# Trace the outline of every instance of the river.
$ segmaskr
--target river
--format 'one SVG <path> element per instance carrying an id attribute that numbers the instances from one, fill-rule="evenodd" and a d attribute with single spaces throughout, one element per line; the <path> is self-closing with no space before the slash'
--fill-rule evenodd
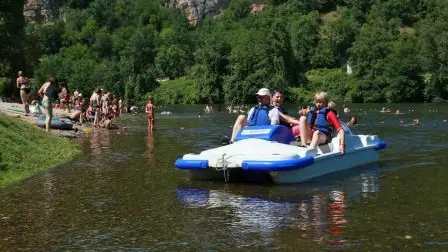
<path id="1" fill-rule="evenodd" d="M 383 152 L 379 163 L 332 174 L 297 185 L 251 184 L 191 181 L 186 172 L 174 169 L 174 160 L 184 154 L 218 146 L 225 133 L 230 133 L 235 116 L 220 112 L 198 118 L 197 114 L 203 107 L 193 106 L 172 108 L 173 115 L 156 116 L 156 131 L 148 135 L 144 115 L 126 115 L 119 119 L 125 130 L 109 131 L 98 130 L 78 140 L 83 150 L 82 155 L 72 162 L 56 167 L 12 187 L 0 189 L 0 251 L 225 251 L 325 251 L 329 250 L 364 251 L 448 251 L 448 204 L 445 196 L 448 191 L 448 106 L 431 104 L 351 104 L 350 109 L 361 121 L 353 130 L 358 133 L 376 134 L 389 145 Z M 399 115 L 378 112 L 384 106 L 403 112 Z M 415 118 L 420 119 L 420 126 L 409 125 Z"/>

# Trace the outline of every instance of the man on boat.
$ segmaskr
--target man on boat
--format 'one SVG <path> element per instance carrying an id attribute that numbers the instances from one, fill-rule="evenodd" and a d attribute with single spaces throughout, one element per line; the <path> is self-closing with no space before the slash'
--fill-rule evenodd
<path id="1" fill-rule="evenodd" d="M 252 124 L 254 125 L 249 124 L 249 120 L 251 115 L 251 111 L 254 111 L 256 107 L 258 107 L 263 103 L 270 108 L 269 112 L 274 110 L 277 112 L 271 112 L 277 114 L 273 116 L 278 116 L 277 124 L 281 124 L 289 127 L 291 124 L 298 125 L 299 121 L 292 117 L 287 115 L 286 110 L 282 106 L 284 99 L 284 95 L 282 91 L 276 90 L 272 99 L 272 105 L 266 105 L 267 100 L 271 100 L 271 94 L 267 88 L 261 88 L 257 93 L 259 100 L 259 105 L 253 108 L 249 111 L 248 116 L 244 115 L 239 115 L 233 127 L 232 135 L 230 139 L 231 144 L 240 130 L 245 126 L 250 125 L 248 126 L 258 125 L 275 125 L 271 123 L 261 124 L 261 121 L 258 121 L 258 124 Z M 268 117 L 271 118 L 269 114 L 268 112 Z M 259 95 L 263 94 L 264 96 Z M 266 115 L 266 113 L 263 114 Z"/>
<path id="2" fill-rule="evenodd" d="M 244 126 L 267 125 L 275 125 L 279 124 L 279 113 L 278 109 L 271 105 L 271 94 L 268 88 L 262 88 L 256 93 L 258 101 L 258 105 L 250 109 L 247 116 L 243 115 L 239 115 L 234 125 L 230 142 L 231 143 L 233 142 L 237 134 Z"/>
<path id="3" fill-rule="evenodd" d="M 266 88 L 262 88 L 256 93 L 258 101 L 258 106 L 252 107 L 248 113 L 248 117 L 247 121 L 249 126 L 268 125 L 275 125 L 279 124 L 280 119 L 279 118 L 279 114 L 278 109 L 271 105 L 271 95 L 270 91 Z"/>

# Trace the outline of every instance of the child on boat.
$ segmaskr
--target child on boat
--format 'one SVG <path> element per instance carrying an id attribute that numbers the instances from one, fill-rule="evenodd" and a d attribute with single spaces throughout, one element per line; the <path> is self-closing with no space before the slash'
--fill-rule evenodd
<path id="1" fill-rule="evenodd" d="M 345 137 L 344 130 L 339 121 L 335 112 L 331 110 L 328 106 L 329 100 L 327 93 L 323 92 L 317 92 L 314 97 L 315 107 L 311 107 L 308 116 L 300 116 L 300 137 L 303 145 L 309 145 L 310 148 L 314 148 L 319 145 L 325 144 L 329 138 L 331 134 L 332 129 L 335 129 L 338 133 L 340 141 L 340 150 L 343 154 L 345 151 Z"/>

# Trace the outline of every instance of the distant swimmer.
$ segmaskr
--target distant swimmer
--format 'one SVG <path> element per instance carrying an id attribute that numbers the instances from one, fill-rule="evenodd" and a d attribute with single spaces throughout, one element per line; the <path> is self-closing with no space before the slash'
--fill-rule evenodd
<path id="1" fill-rule="evenodd" d="M 208 104 L 207 104 L 204 110 L 205 113 L 212 113 L 213 112 L 213 108 L 212 105 Z"/>
<path id="2" fill-rule="evenodd" d="M 385 113 L 389 113 L 392 111 L 389 109 L 385 109 L 387 108 L 383 107 L 380 112 Z"/>
<path id="3" fill-rule="evenodd" d="M 344 113 L 350 113 L 351 111 L 344 103 L 343 108 Z"/>
<path id="4" fill-rule="evenodd" d="M 405 127 L 413 126 L 417 126 L 421 124 L 420 123 L 419 119 L 415 119 L 411 122 L 413 123 L 406 124 L 405 125 L 403 120 L 400 121 L 400 126 Z"/>
<path id="5" fill-rule="evenodd" d="M 350 120 L 349 122 L 348 120 L 347 124 L 346 122 L 347 126 L 352 127 L 356 125 L 357 123 L 358 125 L 358 121 L 356 117 L 354 116 L 352 116 Z"/>

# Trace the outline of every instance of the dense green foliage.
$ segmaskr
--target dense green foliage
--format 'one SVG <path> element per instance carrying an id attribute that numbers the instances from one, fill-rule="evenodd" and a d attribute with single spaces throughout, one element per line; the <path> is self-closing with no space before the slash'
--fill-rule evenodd
<path id="1" fill-rule="evenodd" d="M 325 0 L 313 1 L 303 0 L 265 1 L 262 11 L 251 13 L 253 0 L 231 0 L 229 7 L 214 19 L 206 19 L 193 27 L 179 9 L 165 7 L 165 2 L 151 0 L 61 0 L 61 18 L 49 24 L 37 22 L 25 24 L 21 11 L 22 1 L 8 0 L 0 6 L 0 35 L 3 39 L 0 43 L 0 76 L 13 76 L 17 70 L 24 69 L 41 84 L 50 74 L 68 80 L 70 87 L 78 87 L 82 93 L 90 94 L 94 88 L 101 87 L 119 94 L 129 103 L 136 103 L 145 99 L 150 92 L 162 103 L 239 103 L 254 102 L 253 94 L 260 87 L 288 90 L 291 101 L 301 102 L 318 90 L 328 91 L 335 100 L 357 102 L 424 102 L 442 101 L 448 98 L 448 2 L 444 0 Z M 352 75 L 346 74 L 347 63 L 354 70 Z M 158 79 L 178 80 L 167 82 L 160 86 Z"/>
<path id="2" fill-rule="evenodd" d="M 60 138 L 55 135 L 46 132 L 18 119 L 9 118 L 5 115 L 0 113 L 0 146 L 3 147 L 0 153 L 0 187 L 8 185 L 32 176 L 34 174 L 68 161 L 74 158 L 80 152 L 74 143 Z"/>

